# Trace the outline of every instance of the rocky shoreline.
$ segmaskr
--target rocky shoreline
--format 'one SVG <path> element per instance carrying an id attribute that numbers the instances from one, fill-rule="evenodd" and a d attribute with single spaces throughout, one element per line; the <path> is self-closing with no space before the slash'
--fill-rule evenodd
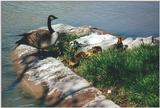
<path id="1" fill-rule="evenodd" d="M 92 86 L 92 84 L 81 77 L 74 72 L 69 68 L 64 65 L 61 61 L 57 59 L 52 57 L 48 57 L 42 60 L 38 59 L 36 54 L 38 50 L 33 47 L 25 45 L 20 45 L 14 49 L 11 53 L 11 57 L 14 69 L 18 77 L 22 78 L 20 83 L 22 90 L 30 95 L 36 99 L 43 99 L 46 106 L 70 107 L 77 107 L 75 106 L 82 107 L 120 107 L 110 100 L 105 99 L 105 97 L 99 90 Z M 119 36 L 112 35 L 96 28 L 93 28 L 90 26 L 75 27 L 68 25 L 60 24 L 56 24 L 58 25 L 53 25 L 54 30 L 66 35 L 70 35 L 74 34 L 80 37 L 76 41 L 83 44 L 88 41 L 89 45 L 88 43 L 85 47 L 80 48 L 77 54 L 81 52 L 86 52 L 96 46 L 102 47 L 102 51 L 113 47 L 117 41 Z M 137 47 L 144 44 L 148 44 L 152 45 L 159 44 L 159 38 L 155 38 L 152 36 L 145 38 L 135 38 L 137 39 L 129 38 L 124 38 L 122 42 L 130 49 Z M 46 27 L 42 27 L 42 29 L 46 29 Z"/>

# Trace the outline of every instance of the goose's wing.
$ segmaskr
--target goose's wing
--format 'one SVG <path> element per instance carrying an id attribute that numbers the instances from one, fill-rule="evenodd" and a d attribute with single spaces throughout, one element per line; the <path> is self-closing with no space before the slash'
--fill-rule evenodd
<path id="1" fill-rule="evenodd" d="M 16 35 L 17 36 L 27 36 L 32 34 L 34 32 L 29 32 L 31 33 L 24 33 Z"/>
<path id="2" fill-rule="evenodd" d="M 50 38 L 51 38 L 51 35 L 49 31 L 47 30 L 40 29 L 40 30 L 34 32 L 38 38 L 39 37 L 43 39 Z"/>
<path id="3" fill-rule="evenodd" d="M 21 44 L 24 44 L 36 47 L 38 47 L 39 43 L 40 42 L 48 38 L 49 38 L 50 34 L 51 33 L 47 30 L 40 29 L 29 33 L 25 33 L 21 34 L 23 37 L 15 43 L 19 45 Z"/>
<path id="4" fill-rule="evenodd" d="M 28 33 L 24 33 L 16 35 L 17 36 L 24 36 L 19 40 L 15 42 L 15 43 L 19 45 L 21 44 L 25 44 L 25 42 L 27 38 L 28 37 L 32 35 L 33 33 L 34 35 L 34 32 L 30 32 Z"/>
<path id="5" fill-rule="evenodd" d="M 24 36 L 19 40 L 14 43 L 18 45 L 22 44 L 26 44 L 27 46 L 28 38 L 28 37 L 32 35 L 33 34 L 28 34 L 27 36 L 27 34 Z"/>

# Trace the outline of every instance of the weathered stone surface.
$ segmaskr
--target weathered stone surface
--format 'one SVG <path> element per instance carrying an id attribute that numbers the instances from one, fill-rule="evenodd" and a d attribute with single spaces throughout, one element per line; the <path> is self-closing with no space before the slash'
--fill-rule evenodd
<path id="1" fill-rule="evenodd" d="M 124 42 L 124 45 L 128 45 L 128 48 L 131 49 L 136 47 L 138 47 L 142 45 L 148 44 L 147 45 L 156 45 L 156 44 L 159 44 L 159 40 L 157 40 L 158 39 L 152 36 L 149 36 L 150 37 L 142 38 L 142 37 L 138 37 L 134 40 L 130 38 L 130 40 L 129 39 L 128 40 L 127 39 L 123 41 Z M 128 41 L 128 43 L 127 42 Z M 127 40 L 127 41 L 126 41 Z"/>
<path id="2" fill-rule="evenodd" d="M 36 99 L 39 99 L 45 96 L 45 95 L 48 90 L 48 88 L 45 83 L 37 84 L 35 82 L 31 81 L 28 80 L 27 76 L 26 76 L 21 80 L 21 84 L 20 82 L 21 86 L 20 84 L 22 90 L 26 93 L 24 94 L 26 94 Z"/>
<path id="3" fill-rule="evenodd" d="M 18 45 L 20 46 L 16 47 L 16 53 L 15 51 L 16 55 L 18 55 L 19 58 L 27 54 L 28 55 L 35 53 L 38 51 L 36 48 L 25 45 Z"/>
<path id="4" fill-rule="evenodd" d="M 92 47 L 97 47 L 97 46 L 101 47 L 102 50 L 106 50 L 106 49 L 114 47 L 115 44 L 117 43 L 118 39 L 117 37 L 110 34 L 108 34 L 100 35 L 96 33 L 92 33 L 92 34 L 76 39 L 74 41 L 70 42 L 71 46 L 73 42 L 76 41 L 84 46 L 85 47 L 80 47 L 77 52 L 78 53 L 84 51 L 82 52 L 87 52 L 87 50 L 94 48 Z"/>
<path id="5" fill-rule="evenodd" d="M 112 104 L 114 103 L 110 100 L 108 100 L 104 97 L 106 96 L 101 95 L 99 96 L 98 96 L 93 100 L 87 103 L 84 107 L 100 107 L 113 108 L 118 108 L 119 106 L 115 104 Z"/>
<path id="6" fill-rule="evenodd" d="M 74 40 L 70 42 L 71 48 L 74 44 L 73 45 L 74 41 L 77 41 L 80 45 L 81 43 L 81 47 L 78 48 L 76 55 L 82 52 L 88 53 L 88 51 L 94 47 L 100 47 L 103 51 L 108 49 L 109 48 L 115 48 L 116 43 L 117 45 L 118 40 L 118 36 L 113 35 L 109 34 L 105 34 L 101 35 L 96 33 L 92 33 L 92 34 L 87 35 Z M 122 42 L 124 46 L 128 46 L 127 48 L 131 49 L 135 47 L 138 47 L 145 44 L 152 45 L 160 44 L 159 43 L 159 39 L 152 36 L 148 36 L 150 37 L 146 37 L 144 38 L 138 37 L 135 39 L 134 39 L 130 37 L 123 40 L 122 41 Z"/>
<path id="7" fill-rule="evenodd" d="M 24 45 L 20 45 L 11 52 L 11 56 L 12 62 L 13 67 L 19 79 L 20 80 L 21 80 L 20 84 L 23 91 L 24 89 L 25 93 L 29 94 L 31 96 L 36 99 L 40 99 L 44 94 L 46 90 L 46 86 L 42 85 L 44 83 L 40 84 L 36 84 L 32 81 L 30 81 L 28 80 L 28 76 L 26 75 L 22 75 L 26 72 L 25 68 L 27 68 L 29 63 L 30 64 L 34 62 L 33 61 L 37 58 L 36 57 L 35 55 L 30 55 L 32 54 L 37 52 L 37 49 L 29 46 Z M 29 55 L 31 56 L 27 57 L 25 56 Z M 22 76 L 22 80 L 21 78 Z"/>
<path id="8" fill-rule="evenodd" d="M 30 46 L 24 45 L 20 45 L 12 51 L 11 57 L 13 62 L 13 66 L 18 76 L 23 76 L 21 80 L 21 86 L 23 91 L 32 96 L 36 99 L 39 99 L 44 98 L 45 104 L 48 106 L 70 107 L 75 106 L 83 106 L 87 103 L 95 99 L 97 96 L 102 95 L 100 91 L 97 89 L 93 87 L 91 87 L 91 84 L 87 81 L 73 72 L 72 70 L 67 67 L 65 67 L 63 63 L 56 59 L 52 57 L 48 57 L 42 60 L 37 59 L 37 55 L 34 53 L 37 53 L 37 49 L 34 48 Z"/>
<path id="9" fill-rule="evenodd" d="M 102 95 L 102 94 L 99 90 L 94 88 L 95 87 L 88 87 L 90 88 L 86 88 L 76 92 L 77 93 L 73 93 L 73 94 L 68 96 L 63 100 L 60 102 L 59 103 L 58 107 L 59 106 L 64 106 L 68 107 L 66 106 L 73 107 L 79 107 L 83 106 L 87 103 L 93 100 L 98 96 Z"/>

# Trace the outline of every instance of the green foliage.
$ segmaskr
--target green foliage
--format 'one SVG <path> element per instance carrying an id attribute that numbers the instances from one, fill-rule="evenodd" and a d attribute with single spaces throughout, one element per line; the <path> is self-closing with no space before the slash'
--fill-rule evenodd
<path id="1" fill-rule="evenodd" d="M 69 56 L 68 57 L 73 55 L 74 53 L 74 49 L 73 51 L 69 44 L 69 42 L 70 42 L 78 38 L 76 35 L 67 35 L 67 36 L 60 38 L 59 41 L 60 42 L 58 46 L 59 46 L 59 47 L 63 53 L 63 55 Z"/>
<path id="2" fill-rule="evenodd" d="M 130 91 L 129 95 L 129 99 L 130 101 L 134 101 L 135 103 L 139 103 L 141 107 L 142 106 L 150 106 L 155 107 L 159 106 L 159 86 L 158 86 L 159 84 L 158 79 L 159 81 L 158 77 L 158 73 L 159 72 L 155 73 L 144 76 L 144 78 L 141 78 L 143 79 L 137 81 L 137 84 L 134 85 L 129 87 L 129 91 Z"/>
<path id="3" fill-rule="evenodd" d="M 70 47 L 69 42 L 70 42 L 78 38 L 78 36 L 74 35 L 62 35 L 64 36 L 59 36 L 58 43 L 56 46 L 53 46 L 49 48 L 50 51 L 59 52 L 62 54 L 59 56 L 63 56 L 63 58 L 68 58 L 74 55 L 75 51 Z"/>
<path id="4" fill-rule="evenodd" d="M 93 83 L 93 85 L 99 88 L 108 88 L 112 86 L 115 86 L 124 87 L 126 92 L 128 92 L 127 96 L 129 101 L 135 103 L 136 106 L 158 106 L 159 101 L 158 94 L 159 76 L 158 78 L 159 72 L 159 47 L 157 46 L 150 46 L 146 45 L 130 50 L 122 51 L 110 49 L 102 53 L 88 58 L 88 59 L 81 61 L 80 66 L 79 68 L 78 66 L 78 72 L 85 78 Z M 112 101 L 118 101 L 116 99 Z"/>

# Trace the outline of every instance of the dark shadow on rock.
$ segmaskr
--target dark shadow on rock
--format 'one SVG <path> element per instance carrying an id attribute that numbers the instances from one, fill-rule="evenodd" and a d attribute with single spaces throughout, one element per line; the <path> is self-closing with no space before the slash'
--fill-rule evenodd
<path id="1" fill-rule="evenodd" d="M 11 86 L 10 84 L 6 91 L 10 91 L 14 89 L 22 79 L 26 71 L 27 71 L 32 67 L 36 64 L 34 63 L 36 63 L 40 60 L 42 60 L 48 57 L 58 57 L 58 55 L 51 51 L 41 51 L 27 55 L 21 57 L 13 61 L 20 61 L 20 64 L 24 65 L 22 64 L 26 65 L 25 66 L 23 70 L 21 70 L 20 74 L 16 79 L 15 81 L 11 83 Z"/>
<path id="2" fill-rule="evenodd" d="M 89 86 L 81 88 L 82 89 L 74 90 L 70 90 L 70 92 L 65 94 L 61 97 L 59 97 L 61 98 L 50 106 L 54 107 L 58 107 L 59 104 L 68 96 L 73 95 L 77 92 L 84 89 L 91 87 L 90 84 Z M 75 99 L 73 102 L 73 106 L 71 107 L 75 107 L 77 102 Z"/>

